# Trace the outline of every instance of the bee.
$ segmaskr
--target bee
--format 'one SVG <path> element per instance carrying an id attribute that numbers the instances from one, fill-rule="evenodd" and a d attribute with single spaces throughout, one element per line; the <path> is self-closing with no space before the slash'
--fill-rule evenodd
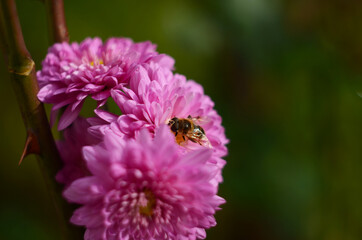
<path id="1" fill-rule="evenodd" d="M 176 142 L 180 145 L 186 143 L 188 139 L 189 140 L 193 142 L 209 148 L 211 148 L 211 145 L 207 137 L 206 137 L 204 129 L 200 126 L 195 123 L 201 118 L 198 117 L 193 119 L 190 115 L 186 118 L 179 118 L 175 117 L 171 119 L 168 123 L 172 132 L 174 133 L 176 138 Z"/>

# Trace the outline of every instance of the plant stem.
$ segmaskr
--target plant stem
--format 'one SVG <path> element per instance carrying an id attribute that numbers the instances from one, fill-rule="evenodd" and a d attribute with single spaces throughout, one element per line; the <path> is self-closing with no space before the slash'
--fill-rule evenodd
<path id="1" fill-rule="evenodd" d="M 48 20 L 49 32 L 50 40 L 52 44 L 58 42 L 68 42 L 69 40 L 68 32 L 65 19 L 64 9 L 64 5 L 63 0 L 45 0 L 45 3 L 47 11 Z"/>
<path id="2" fill-rule="evenodd" d="M 37 98 L 38 88 L 35 71 L 35 65 L 25 45 L 18 17 L 14 0 L 0 0 L 0 23 L 2 32 L 1 34 L 3 42 L 2 44 L 12 84 L 21 112 L 28 136 L 32 137 L 33 144 L 38 146 L 37 158 L 47 189 L 51 196 L 55 206 L 59 221 L 63 238 L 67 240 L 71 239 L 77 240 L 82 239 L 82 231 L 69 223 L 72 210 L 62 196 L 62 186 L 56 182 L 55 176 L 61 167 L 62 163 L 52 135 L 43 105 Z"/>
<path id="3" fill-rule="evenodd" d="M 48 32 L 50 44 L 60 43 L 65 42 L 69 42 L 69 37 L 66 23 L 65 19 L 64 6 L 63 0 L 43 0 L 44 4 L 45 2 L 47 16 L 48 22 L 47 20 L 48 26 Z M 65 110 L 65 106 L 59 109 L 58 118 L 58 120 Z M 63 133 L 61 130 L 59 133 L 58 131 L 58 136 L 61 140 L 62 139 L 64 138 Z"/>

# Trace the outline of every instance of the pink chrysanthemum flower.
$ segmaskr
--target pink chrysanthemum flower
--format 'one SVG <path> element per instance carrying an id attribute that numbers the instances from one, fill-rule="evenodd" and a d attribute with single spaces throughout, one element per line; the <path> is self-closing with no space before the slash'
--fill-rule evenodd
<path id="1" fill-rule="evenodd" d="M 111 38 L 103 44 L 99 38 L 88 38 L 79 44 L 75 43 L 70 44 L 66 43 L 56 43 L 50 48 L 46 57 L 42 64 L 42 70 L 38 71 L 37 76 L 39 83 L 41 89 L 38 94 L 38 98 L 43 102 L 53 104 L 52 111 L 52 120 L 60 108 L 67 107 L 59 121 L 58 129 L 62 130 L 68 126 L 75 120 L 79 113 L 86 97 L 89 96 L 98 102 L 98 106 L 102 106 L 110 95 L 110 90 L 114 88 L 118 88 L 122 85 L 128 83 L 129 77 L 134 67 L 142 63 L 156 62 L 166 68 L 173 69 L 174 60 L 167 55 L 159 54 L 155 51 L 156 46 L 149 42 L 133 43 L 132 40 L 124 38 Z"/>
<path id="2" fill-rule="evenodd" d="M 173 137 L 167 126 L 162 126 L 156 131 L 154 140 L 148 131 L 142 130 L 135 140 L 131 139 L 125 140 L 116 134 L 106 133 L 104 143 L 90 147 L 84 147 L 83 153 L 89 169 L 93 176 L 78 179 L 63 193 L 68 200 L 84 205 L 75 211 L 71 219 L 72 223 L 86 226 L 85 240 L 106 240 L 127 239 L 138 240 L 179 239 L 202 239 L 206 237 L 205 229 L 209 228 L 215 225 L 214 213 L 225 200 L 216 195 L 217 188 L 209 182 L 216 173 L 214 165 L 206 163 L 213 151 L 207 148 L 193 151 L 185 155 L 180 155 L 177 146 L 173 142 Z"/>
<path id="3" fill-rule="evenodd" d="M 87 130 L 90 126 L 86 119 L 78 117 L 69 128 L 65 129 L 63 133 L 63 139 L 57 141 L 57 146 L 62 159 L 64 164 L 63 168 L 57 173 L 56 177 L 57 181 L 66 185 L 67 186 L 71 184 L 75 180 L 82 177 L 90 175 L 85 162 L 82 155 L 82 148 L 87 145 L 92 145 L 96 144 L 101 141 L 90 134 L 89 134 Z"/>
<path id="4" fill-rule="evenodd" d="M 213 150 L 215 156 L 222 157 L 227 154 L 227 150 L 226 145 L 228 142 L 221 124 L 221 118 L 214 109 L 214 104 L 210 98 L 204 94 L 202 86 L 193 81 L 187 81 L 184 76 L 178 74 L 174 75 L 169 69 L 165 69 L 156 63 L 137 65 L 127 86 L 122 86 L 120 90 L 111 90 L 112 97 L 122 111 L 123 115 L 119 117 L 101 110 L 95 112 L 105 125 L 101 126 L 101 121 L 94 119 L 89 120 L 100 125 L 92 127 L 93 132 L 99 131 L 103 133 L 105 129 L 110 128 L 128 136 L 133 137 L 136 132 L 143 128 L 148 128 L 152 133 L 159 125 L 168 124 L 173 117 L 182 118 L 186 118 L 189 116 L 200 119 L 197 123 L 205 130 L 205 134 Z M 190 147 L 197 147 L 198 144 L 189 141 L 183 146 Z"/>

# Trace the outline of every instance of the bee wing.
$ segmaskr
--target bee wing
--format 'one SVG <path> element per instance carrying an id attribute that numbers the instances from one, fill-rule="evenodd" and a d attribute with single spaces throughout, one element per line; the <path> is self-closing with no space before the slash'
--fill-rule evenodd
<path id="1" fill-rule="evenodd" d="M 211 122 L 211 120 L 208 116 L 204 116 L 200 117 L 201 116 L 193 117 L 192 118 L 189 114 L 188 119 L 192 120 L 195 124 L 202 126 L 206 125 Z"/>
<path id="2" fill-rule="evenodd" d="M 212 146 L 209 140 L 206 136 L 207 135 L 203 135 L 201 139 L 200 138 L 199 143 L 203 146 L 207 147 L 208 148 L 212 148 Z"/>
<path id="3" fill-rule="evenodd" d="M 191 133 L 187 134 L 188 139 L 194 142 L 198 143 L 203 146 L 205 147 L 212 148 L 211 144 L 206 135 L 199 129 L 193 129 L 195 130 Z"/>

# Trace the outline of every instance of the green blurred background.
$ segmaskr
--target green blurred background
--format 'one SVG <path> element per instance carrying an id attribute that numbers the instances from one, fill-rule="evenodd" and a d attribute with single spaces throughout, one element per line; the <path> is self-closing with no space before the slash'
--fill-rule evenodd
<path id="1" fill-rule="evenodd" d="M 138 41 L 150 40 L 158 45 L 159 52 L 167 53 L 176 59 L 176 71 L 202 84 L 206 92 L 215 102 L 230 140 L 228 162 L 224 170 L 224 182 L 220 187 L 220 194 L 228 201 L 217 215 L 218 226 L 209 230 L 207 239 L 275 240 L 362 240 L 362 162 L 362 99 L 357 95 L 362 89 L 362 6 L 359 0 L 296 0 L 292 1 L 274 0 L 235 0 L 133 1 L 65 0 L 66 17 L 71 41 L 80 41 L 89 36 L 99 36 L 105 39 L 112 36 L 126 36 Z M 3 108 L 0 120 L 0 240 L 34 239 L 38 240 L 59 239 L 58 229 L 51 204 L 34 157 L 28 157 L 21 166 L 16 166 L 25 140 L 25 131 L 2 57 L 0 63 L 0 102 Z M 45 56 L 48 44 L 45 9 L 40 0 L 18 0 L 17 4 L 26 43 L 38 67 Z"/>

